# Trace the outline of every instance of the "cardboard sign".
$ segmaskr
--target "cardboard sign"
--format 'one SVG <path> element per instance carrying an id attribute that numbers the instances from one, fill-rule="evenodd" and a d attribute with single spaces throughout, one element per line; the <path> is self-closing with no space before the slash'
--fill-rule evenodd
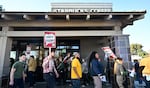
<path id="1" fill-rule="evenodd" d="M 44 48 L 56 48 L 56 36 L 54 32 L 45 32 L 44 35 Z"/>
<path id="2" fill-rule="evenodd" d="M 102 47 L 102 49 L 105 53 L 110 59 L 114 59 L 117 58 L 115 54 L 114 54 L 110 48 L 111 47 Z"/>

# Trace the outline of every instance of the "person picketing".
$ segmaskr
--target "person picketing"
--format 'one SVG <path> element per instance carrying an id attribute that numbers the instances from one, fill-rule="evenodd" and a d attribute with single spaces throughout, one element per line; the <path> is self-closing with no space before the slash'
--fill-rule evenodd
<path id="1" fill-rule="evenodd" d="M 56 50 L 52 50 L 43 60 L 42 66 L 43 70 L 43 77 L 47 84 L 47 88 L 55 88 L 57 82 L 61 84 L 59 85 L 66 85 L 67 80 L 71 80 L 71 82 L 72 88 L 80 88 L 80 87 L 82 83 L 82 87 L 86 87 L 86 86 L 90 85 L 91 79 L 89 78 L 92 78 L 94 83 L 94 88 L 103 88 L 102 85 L 103 78 L 107 73 L 105 75 L 103 63 L 103 59 L 101 59 L 98 52 L 97 51 L 93 51 L 90 56 L 89 59 L 81 59 L 80 55 L 78 52 L 74 52 L 73 55 L 69 52 L 65 55 L 67 56 L 60 55 L 56 60 L 55 51 Z M 12 66 L 12 68 L 10 74 L 10 81 L 9 85 L 13 88 L 18 88 L 16 87 L 23 88 L 24 88 L 25 74 L 25 68 L 26 56 L 25 54 L 21 54 L 19 57 L 19 61 L 15 62 Z M 119 88 L 127 88 L 127 85 L 125 80 L 127 80 L 128 72 L 123 64 L 123 58 L 118 57 L 113 59 L 115 63 L 114 66 L 114 74 L 116 78 L 117 86 L 118 84 Z M 34 77 L 37 64 L 35 59 L 34 56 L 30 56 L 30 59 L 28 59 L 28 65 L 27 63 L 28 68 L 29 86 L 31 88 L 33 88 L 35 83 L 35 81 Z M 141 62 L 140 65 L 145 65 L 145 63 Z M 112 57 L 108 58 L 111 59 L 112 59 Z M 130 73 L 132 72 L 131 70 Z"/>
<path id="2" fill-rule="evenodd" d="M 16 87 L 20 88 L 24 88 L 24 83 L 26 75 L 25 74 L 25 66 L 26 56 L 23 52 L 23 54 L 20 54 L 19 57 L 19 61 L 16 61 L 12 66 L 10 73 L 10 83 L 9 81 L 10 88 L 18 88 Z"/>
<path id="3" fill-rule="evenodd" d="M 61 54 L 58 59 L 55 59 L 55 52 L 52 51 L 50 56 L 45 57 L 45 59 L 43 61 L 43 68 L 44 78 L 47 83 L 48 88 L 54 88 L 56 84 L 57 81 L 61 84 L 65 85 L 67 80 L 71 80 L 71 82 L 72 88 L 80 88 L 82 83 L 82 87 L 88 86 L 90 84 L 89 73 L 94 80 L 95 88 L 102 88 L 102 84 L 101 77 L 103 74 L 104 73 L 103 70 L 104 69 L 101 62 L 103 61 L 99 58 L 99 56 L 98 52 L 94 51 L 91 55 L 90 60 L 89 62 L 90 66 L 88 66 L 88 60 L 82 59 L 80 58 L 80 54 L 78 52 L 74 52 L 72 56 L 70 52 L 66 53 L 68 54 L 63 58 L 63 57 Z M 71 75 L 68 75 L 69 74 Z"/>

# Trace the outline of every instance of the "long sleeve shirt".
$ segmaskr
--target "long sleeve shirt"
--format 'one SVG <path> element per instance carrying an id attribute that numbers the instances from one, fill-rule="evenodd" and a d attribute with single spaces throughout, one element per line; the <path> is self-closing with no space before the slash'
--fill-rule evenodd
<path id="1" fill-rule="evenodd" d="M 94 58 L 91 62 L 91 75 L 94 76 L 98 76 L 98 74 L 102 74 L 103 72 L 103 68 L 99 61 L 95 59 Z"/>
<path id="2" fill-rule="evenodd" d="M 53 72 L 55 67 L 53 59 L 49 59 L 51 60 L 47 59 L 50 57 L 46 57 L 43 61 L 43 65 L 42 63 L 43 69 L 43 73 L 46 73 Z"/>

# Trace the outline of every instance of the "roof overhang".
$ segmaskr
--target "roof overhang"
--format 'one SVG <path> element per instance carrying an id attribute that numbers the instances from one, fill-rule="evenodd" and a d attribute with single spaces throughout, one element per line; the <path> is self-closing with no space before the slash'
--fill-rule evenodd
<path id="1" fill-rule="evenodd" d="M 4 11 L 0 12 L 0 23 L 7 22 L 30 22 L 37 21 L 35 22 L 42 21 L 48 22 L 59 21 L 64 21 L 62 22 L 67 21 L 65 22 L 71 21 L 69 22 L 73 21 L 77 21 L 76 20 L 84 22 L 82 21 L 91 21 L 89 22 L 96 21 L 117 21 L 121 22 L 121 27 L 123 28 L 127 26 L 128 25 L 132 25 L 134 21 L 138 20 L 143 19 L 146 12 L 147 11 L 139 11 L 123 12 L 93 12 L 95 13 L 91 12 L 87 12 L 89 13 L 83 12 L 74 13 L 72 12 L 58 12 L 60 13 L 52 12 L 13 12 Z M 2 25 L 0 24 L 0 26 L 4 26 Z"/>

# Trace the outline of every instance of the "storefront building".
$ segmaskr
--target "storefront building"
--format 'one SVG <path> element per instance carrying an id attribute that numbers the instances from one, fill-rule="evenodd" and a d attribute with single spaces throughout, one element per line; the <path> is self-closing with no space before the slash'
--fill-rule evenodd
<path id="1" fill-rule="evenodd" d="M 56 46 L 57 44 L 56 51 L 57 56 L 61 53 L 65 54 L 68 52 L 80 52 L 82 58 L 87 58 L 91 51 L 95 50 L 99 52 L 102 59 L 104 57 L 104 53 L 101 49 L 101 47 L 110 46 L 115 53 L 119 56 L 123 58 L 125 62 L 131 61 L 130 60 L 129 35 L 123 35 L 123 29 L 129 25 L 133 25 L 133 22 L 137 20 L 143 19 L 146 11 L 138 11 L 120 12 L 122 11 L 117 12 L 112 10 L 112 4 L 110 3 L 55 3 L 51 3 L 52 8 L 50 12 L 15 12 L 1 11 L 0 14 L 0 79 L 4 75 L 9 75 L 9 60 L 10 56 L 16 60 L 20 52 L 26 51 L 27 45 L 31 45 L 31 50 L 30 54 L 34 55 L 37 59 L 41 60 L 47 55 L 48 49 L 44 49 L 43 42 L 44 32 L 47 31 L 55 32 L 57 39 Z"/>

